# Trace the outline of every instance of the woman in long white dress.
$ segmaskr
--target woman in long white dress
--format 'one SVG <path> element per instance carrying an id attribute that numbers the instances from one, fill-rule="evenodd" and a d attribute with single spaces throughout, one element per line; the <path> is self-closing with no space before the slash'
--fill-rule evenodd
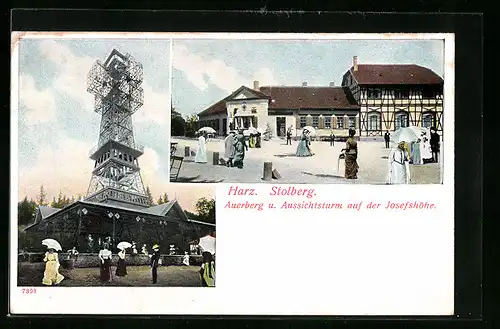
<path id="1" fill-rule="evenodd" d="M 423 164 L 431 162 L 432 156 L 430 143 L 427 137 L 425 136 L 424 135 L 420 143 L 420 148 L 421 156 Z"/>
<path id="2" fill-rule="evenodd" d="M 400 142 L 397 147 L 398 148 L 393 148 L 389 156 L 389 170 L 387 178 L 387 184 L 409 184 L 411 179 L 410 175 L 409 162 L 409 156 L 405 148 L 404 142 Z"/>
<path id="3" fill-rule="evenodd" d="M 198 163 L 207 163 L 206 143 L 206 140 L 205 133 L 202 133 L 198 139 L 198 147 L 195 158 L 195 162 Z"/>

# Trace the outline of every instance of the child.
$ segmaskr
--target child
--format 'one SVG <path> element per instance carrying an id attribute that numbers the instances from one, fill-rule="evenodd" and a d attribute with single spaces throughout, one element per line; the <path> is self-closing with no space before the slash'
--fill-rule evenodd
<path id="1" fill-rule="evenodd" d="M 202 257 L 203 255 L 203 263 L 200 270 L 201 282 L 203 287 L 215 287 L 215 263 L 213 260 L 212 254 L 209 252 L 203 252 Z"/>

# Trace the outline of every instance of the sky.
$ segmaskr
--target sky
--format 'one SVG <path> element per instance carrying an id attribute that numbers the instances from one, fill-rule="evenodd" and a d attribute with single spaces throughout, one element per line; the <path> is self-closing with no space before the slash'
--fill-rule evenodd
<path id="1" fill-rule="evenodd" d="M 175 109 L 185 115 L 198 113 L 231 93 L 243 85 L 253 87 L 253 80 L 258 80 L 261 86 L 270 85 L 301 86 L 303 82 L 307 82 L 308 86 L 328 86 L 332 81 L 339 87 L 343 74 L 352 66 L 353 56 L 358 56 L 358 64 L 416 64 L 430 68 L 443 78 L 444 68 L 444 41 L 439 40 L 272 40 L 173 40 L 173 53 L 172 102 Z"/>
<path id="2" fill-rule="evenodd" d="M 168 160 L 167 134 L 169 130 L 168 110 L 170 105 L 169 84 L 170 40 L 122 39 L 111 40 L 88 39 L 64 40 L 55 38 L 49 39 L 36 39 L 22 38 L 19 43 L 19 89 L 18 127 L 19 141 L 19 183 L 18 196 L 21 201 L 25 196 L 35 199 L 42 184 L 49 198 L 56 196 L 61 192 L 69 196 L 86 195 L 94 163 L 88 157 L 89 151 L 98 141 L 100 117 L 93 109 L 93 96 L 86 91 L 86 76 L 96 59 L 103 61 L 114 48 L 123 53 L 129 53 L 137 60 L 143 64 L 144 72 L 144 105 L 133 115 L 134 131 L 136 142 L 145 146 L 145 152 L 139 159 L 144 185 L 149 186 L 155 199 L 166 191 L 171 199 L 175 197 L 186 210 L 193 210 L 194 204 L 199 197 L 214 197 L 214 192 L 210 186 L 169 184 L 167 172 Z"/>

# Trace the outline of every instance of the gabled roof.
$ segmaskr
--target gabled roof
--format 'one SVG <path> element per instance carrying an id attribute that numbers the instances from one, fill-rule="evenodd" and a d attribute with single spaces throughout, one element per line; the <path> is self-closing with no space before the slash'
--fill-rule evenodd
<path id="1" fill-rule="evenodd" d="M 349 89 L 345 87 L 310 87 L 306 86 L 300 87 L 266 86 L 259 89 L 271 98 L 269 109 L 355 109 L 360 109 Z"/>
<path id="2" fill-rule="evenodd" d="M 55 208 L 47 206 L 39 206 L 38 209 L 39 210 L 42 217 L 42 219 L 47 217 L 61 210 L 62 209 L 56 208 Z"/>
<path id="3" fill-rule="evenodd" d="M 242 86 L 230 95 L 219 101 L 198 114 L 199 116 L 214 115 L 226 112 L 226 102 L 232 99 L 243 90 L 247 89 L 259 97 L 258 99 L 269 99 L 269 109 L 328 109 L 332 108 L 343 109 L 359 109 L 359 108 L 350 90 L 344 87 L 306 87 L 266 86 L 261 87 L 259 91 L 249 89 L 248 87 Z"/>
<path id="4" fill-rule="evenodd" d="M 378 84 L 383 85 L 430 85 L 443 84 L 443 79 L 433 71 L 428 68 L 413 64 L 393 64 L 389 65 L 369 64 L 358 64 L 358 68 L 355 72 L 352 66 L 349 70 L 356 80 L 359 85 L 374 85 Z"/>
<path id="5" fill-rule="evenodd" d="M 265 94 L 260 91 L 251 89 L 245 86 L 241 86 L 228 96 L 220 100 L 214 104 L 204 110 L 197 115 L 202 116 L 213 115 L 227 112 L 226 111 L 226 102 L 231 100 L 243 91 L 247 91 L 256 96 L 246 99 L 269 99 L 269 96 Z"/>

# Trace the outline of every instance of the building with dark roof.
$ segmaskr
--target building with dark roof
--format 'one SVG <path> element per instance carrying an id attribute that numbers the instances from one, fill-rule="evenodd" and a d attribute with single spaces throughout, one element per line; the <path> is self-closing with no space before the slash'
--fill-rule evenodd
<path id="1" fill-rule="evenodd" d="M 348 127 L 358 129 L 359 108 L 349 88 L 329 86 L 330 87 L 310 87 L 305 83 L 301 86 L 296 87 L 284 86 L 265 86 L 259 87 L 259 81 L 254 81 L 253 89 L 242 86 L 230 95 L 212 105 L 198 114 L 200 126 L 210 126 L 223 136 L 231 129 L 247 129 L 251 127 L 264 130 L 270 129 L 273 136 L 285 136 L 287 129 L 291 128 L 294 132 L 306 126 L 313 126 L 317 131 L 317 135 L 328 134 L 333 130 L 337 136 L 343 135 L 347 136 Z"/>
<path id="2" fill-rule="evenodd" d="M 63 247 L 69 249 L 76 245 L 79 251 L 96 252 L 101 244 L 108 239 L 117 243 L 121 241 L 136 242 L 138 248 L 144 244 L 150 246 L 154 243 L 158 243 L 163 246 L 174 244 L 181 247 L 188 248 L 188 243 L 191 239 L 215 232 L 215 224 L 196 221 L 189 218 L 175 199 L 164 204 L 143 208 L 135 208 L 85 200 L 79 200 L 62 209 L 40 206 L 37 210 L 34 223 L 24 229 L 31 235 L 33 246 L 43 248 L 40 241 L 46 238 L 53 238 L 60 242 Z M 90 246 L 89 241 L 93 241 Z"/>
<path id="3" fill-rule="evenodd" d="M 356 55 L 353 59 L 353 66 L 344 74 L 341 86 L 333 86 L 318 87 L 308 86 L 306 82 L 301 86 L 259 86 L 259 81 L 254 81 L 253 88 L 242 86 L 228 96 L 218 101 L 198 114 L 200 126 L 211 126 L 221 135 L 226 135 L 229 129 L 247 128 L 252 127 L 264 130 L 269 127 L 273 136 L 284 136 L 290 127 L 297 133 L 305 126 L 315 127 L 318 136 L 328 136 L 332 132 L 338 137 L 347 136 L 349 128 L 355 128 L 360 136 L 381 136 L 386 130 L 393 131 L 409 125 L 429 127 L 436 127 L 438 131 L 442 130 L 441 120 L 443 109 L 443 79 L 430 69 L 417 65 L 358 65 Z"/>
<path id="4" fill-rule="evenodd" d="M 343 76 L 342 85 L 350 89 L 352 94 L 360 108 L 361 119 L 360 132 L 362 136 L 380 136 L 386 131 L 393 131 L 402 127 L 413 126 L 430 128 L 435 127 L 438 131 L 442 131 L 443 97 L 443 91 L 444 81 L 440 76 L 428 68 L 417 65 L 374 65 L 358 64 L 357 57 L 353 57 L 353 65 Z"/>

